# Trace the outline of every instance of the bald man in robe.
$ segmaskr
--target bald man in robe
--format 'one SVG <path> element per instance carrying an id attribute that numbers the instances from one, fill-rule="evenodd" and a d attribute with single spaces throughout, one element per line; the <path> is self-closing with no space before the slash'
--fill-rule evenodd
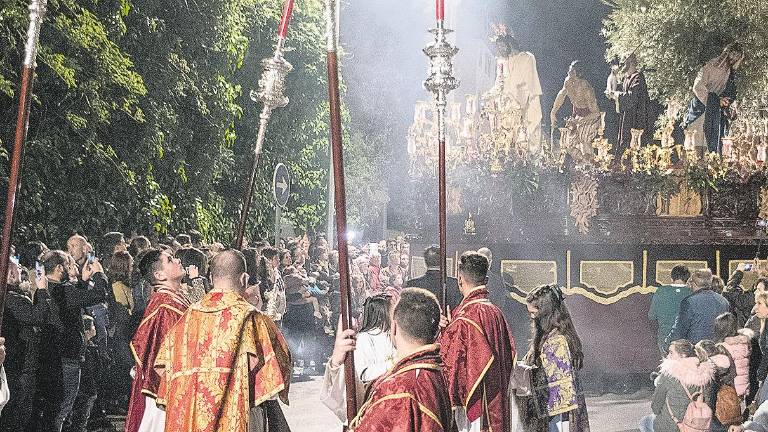
<path id="1" fill-rule="evenodd" d="M 241 251 L 227 250 L 216 255 L 211 261 L 210 276 L 213 288 L 200 302 L 191 305 L 164 340 L 154 365 L 155 369 L 162 378 L 156 404 L 165 408 L 167 416 L 165 432 L 223 431 L 232 432 L 260 432 L 270 430 L 285 430 L 287 426 L 275 398 L 287 403 L 292 364 L 288 345 L 274 322 L 257 308 L 258 294 L 249 285 L 245 259 Z"/>

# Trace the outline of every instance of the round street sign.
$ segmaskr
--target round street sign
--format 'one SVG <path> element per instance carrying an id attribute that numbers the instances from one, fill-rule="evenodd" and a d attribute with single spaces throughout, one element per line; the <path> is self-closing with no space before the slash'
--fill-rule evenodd
<path id="1" fill-rule="evenodd" d="M 290 194 L 290 175 L 286 166 L 279 162 L 275 168 L 273 179 L 273 193 L 276 204 L 283 209 L 286 205 Z"/>

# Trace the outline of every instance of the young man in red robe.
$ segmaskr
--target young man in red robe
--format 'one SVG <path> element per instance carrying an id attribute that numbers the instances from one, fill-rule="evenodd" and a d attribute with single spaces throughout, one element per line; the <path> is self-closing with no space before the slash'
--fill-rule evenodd
<path id="1" fill-rule="evenodd" d="M 458 432 L 508 431 L 510 427 L 509 403 L 507 391 L 515 359 L 515 345 L 501 310 L 490 302 L 485 284 L 489 264 L 486 257 L 476 252 L 467 252 L 461 256 L 459 264 L 459 288 L 464 298 L 454 312 L 450 322 L 441 334 L 441 354 L 445 367 L 445 373 Z"/>
<path id="2" fill-rule="evenodd" d="M 185 273 L 180 261 L 167 251 L 151 250 L 145 254 L 139 264 L 142 276 L 153 285 L 153 290 L 143 318 L 130 345 L 135 360 L 135 371 L 126 423 L 126 432 L 156 432 L 163 431 L 165 426 L 165 413 L 157 407 L 155 401 L 157 397 L 160 381 L 160 377 L 153 368 L 157 354 L 163 340 L 190 304 L 181 294 L 181 282 Z"/>
<path id="3" fill-rule="evenodd" d="M 276 325 L 267 315 L 261 313 L 252 303 L 258 303 L 258 294 L 249 290 L 245 259 L 241 251 L 227 250 L 217 254 L 211 261 L 210 276 L 213 288 L 201 301 L 192 305 L 165 338 L 155 363 L 155 368 L 162 377 L 156 404 L 165 407 L 166 415 L 165 431 L 172 432 L 225 431 L 230 432 L 262 432 L 285 429 L 285 424 L 273 420 L 281 418 L 277 397 L 287 404 L 292 365 L 291 356 L 286 342 Z"/>
<path id="4" fill-rule="evenodd" d="M 416 288 L 407 288 L 402 291 L 400 299 L 394 309 L 390 333 L 399 358 L 392 369 L 374 381 L 368 390 L 366 399 L 358 411 L 358 415 L 349 424 L 349 431 L 426 432 L 437 432 L 450 431 L 453 419 L 439 352 L 440 348 L 435 342 L 440 325 L 440 306 L 435 296 L 427 290 Z M 354 350 L 354 331 L 339 332 L 325 379 L 335 381 L 325 383 L 326 388 L 334 388 L 332 398 L 343 397 L 343 364 L 346 353 Z M 345 404 L 330 403 L 326 399 L 325 404 L 332 408 Z"/>

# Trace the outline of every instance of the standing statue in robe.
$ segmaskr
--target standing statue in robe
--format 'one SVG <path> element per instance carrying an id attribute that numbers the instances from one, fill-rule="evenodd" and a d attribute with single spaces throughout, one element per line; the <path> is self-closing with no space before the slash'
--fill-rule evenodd
<path id="1" fill-rule="evenodd" d="M 731 122 L 735 117 L 736 113 L 734 103 L 736 99 L 735 72 L 739 67 L 744 58 L 744 53 L 740 43 L 732 43 L 725 47 L 722 53 L 717 57 L 707 62 L 699 72 L 693 86 L 694 97 L 690 101 L 688 110 L 681 124 L 681 128 L 699 130 L 699 136 L 703 135 L 706 140 L 706 146 L 710 152 L 722 153 L 722 138 L 728 134 Z"/>
<path id="2" fill-rule="evenodd" d="M 618 139 L 615 154 L 619 158 L 630 145 L 632 136 L 631 129 L 644 130 L 640 143 L 647 144 L 652 136 L 652 128 L 653 124 L 650 117 L 650 99 L 644 73 L 638 69 L 636 56 L 632 53 L 625 61 L 623 69 L 623 84 L 620 91 L 614 92 L 608 96 L 617 102 L 620 123 Z"/>
<path id="3" fill-rule="evenodd" d="M 574 61 L 570 66 L 569 71 L 562 88 L 557 95 L 550 116 L 551 126 L 553 130 L 558 126 L 557 114 L 567 97 L 573 106 L 572 116 L 566 120 L 566 126 L 569 130 L 565 143 L 561 139 L 560 148 L 571 150 L 577 157 L 580 152 L 582 160 L 591 160 L 593 151 L 591 147 L 600 127 L 601 115 L 593 87 L 586 79 L 579 61 Z"/>
<path id="4" fill-rule="evenodd" d="M 501 25 L 494 29 L 496 34 L 492 39 L 497 53 L 497 63 L 496 80 L 492 89 L 484 95 L 484 99 L 504 97 L 510 100 L 509 108 L 516 111 L 528 145 L 528 153 L 533 160 L 542 156 L 541 133 L 541 127 L 542 113 L 540 99 L 542 92 L 536 65 L 536 59 L 532 53 L 521 50 L 519 42 L 514 36 L 508 34 L 505 26 Z"/>

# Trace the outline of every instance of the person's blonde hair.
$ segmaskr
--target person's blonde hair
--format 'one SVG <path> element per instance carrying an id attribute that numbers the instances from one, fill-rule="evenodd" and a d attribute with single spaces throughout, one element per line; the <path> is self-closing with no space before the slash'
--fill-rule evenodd
<path id="1" fill-rule="evenodd" d="M 755 294 L 755 303 L 760 302 L 764 305 L 768 307 L 768 291 L 756 291 Z"/>

